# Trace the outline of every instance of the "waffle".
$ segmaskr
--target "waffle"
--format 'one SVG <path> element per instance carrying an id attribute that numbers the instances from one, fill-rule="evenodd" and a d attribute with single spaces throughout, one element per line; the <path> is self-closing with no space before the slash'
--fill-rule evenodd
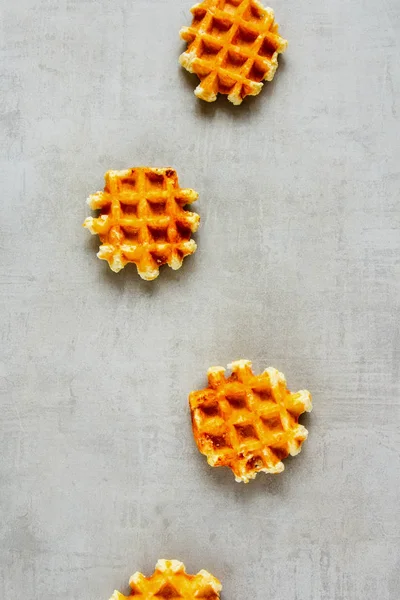
<path id="1" fill-rule="evenodd" d="M 152 168 L 142 167 L 121 171 L 108 171 L 105 176 L 105 190 L 91 195 L 88 199 L 89 206 L 94 210 L 100 210 L 98 218 L 88 217 L 83 224 L 93 234 L 98 234 L 102 243 L 97 256 L 101 259 L 108 261 L 110 268 L 115 272 L 119 272 L 129 262 L 135 263 L 139 274 L 144 280 L 152 280 L 158 277 L 160 265 L 167 264 L 174 270 L 180 269 L 184 257 L 194 253 L 197 246 L 191 235 L 199 226 L 200 217 L 195 213 L 184 210 L 184 206 L 195 201 L 198 195 L 193 189 L 180 189 L 176 171 L 170 168 Z"/>
<path id="2" fill-rule="evenodd" d="M 150 600 L 154 598 L 156 600 L 172 600 L 176 598 L 180 598 L 184 600 L 194 600 L 195 598 L 207 600 L 217 600 L 220 598 L 219 593 L 222 588 L 220 582 L 207 571 L 202 570 L 196 575 L 188 575 L 182 562 L 175 560 L 159 560 L 156 565 L 154 574 L 150 577 L 146 578 L 142 573 L 137 572 L 130 579 L 131 595 L 125 596 L 116 590 L 109 600 L 130 600 L 133 598 L 139 600 Z"/>
<path id="3" fill-rule="evenodd" d="M 233 104 L 240 105 L 246 96 L 259 94 L 263 86 L 262 80 L 272 81 L 278 66 L 278 55 L 287 49 L 287 41 L 280 37 L 273 10 L 265 7 L 257 0 L 205 0 L 191 8 L 194 18 L 191 26 L 182 28 L 180 32 L 181 38 L 188 43 L 187 51 L 180 56 L 180 63 L 189 72 L 197 74 L 201 81 L 195 92 L 196 96 L 208 102 L 216 101 L 218 93 L 226 95 Z"/>
<path id="4" fill-rule="evenodd" d="M 228 366 L 233 373 L 226 379 L 224 367 L 211 367 L 208 372 L 208 388 L 198 391 L 193 391 L 189 397 L 194 435 L 199 451 L 205 455 L 210 466 L 227 466 L 231 468 L 238 482 L 242 481 L 246 483 L 261 471 L 268 473 L 279 473 L 284 470 L 283 459 L 290 455 L 294 456 L 300 452 L 302 443 L 307 439 L 308 433 L 304 426 L 298 424 L 298 419 L 301 414 L 312 410 L 311 394 L 305 390 L 294 393 L 287 390 L 285 377 L 282 373 L 271 367 L 259 376 L 253 374 L 251 361 L 239 360 Z"/>

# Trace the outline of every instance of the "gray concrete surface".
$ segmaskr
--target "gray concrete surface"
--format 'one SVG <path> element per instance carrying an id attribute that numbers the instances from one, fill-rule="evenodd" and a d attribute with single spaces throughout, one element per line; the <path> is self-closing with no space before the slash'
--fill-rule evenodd
<path id="1" fill-rule="evenodd" d="M 177 34 L 190 21 L 188 0 L 3 0 L 1 54 L 1 356 L 1 597 L 48 600 L 107 600 L 114 588 L 125 589 L 129 575 L 138 568 L 149 574 L 160 556 L 183 559 L 191 573 L 206 567 L 224 582 L 224 600 L 396 600 L 400 597 L 399 522 L 399 214 L 400 8 L 398 0 L 338 2 L 277 0 L 272 4 L 290 47 L 274 81 L 256 98 L 235 109 L 223 99 L 208 107 L 192 95 L 197 80 L 181 71 L 176 61 L 183 47 Z M 207 367 L 240 358 L 251 358 L 257 371 L 273 364 L 284 372 L 292 389 L 307 387 L 313 392 L 314 412 L 304 420 L 311 433 L 300 457 L 286 461 L 286 471 L 280 476 L 261 476 L 248 486 L 236 484 L 229 470 L 209 468 L 193 443 L 187 405 L 188 391 L 204 384 Z M 87 214 L 86 195 L 102 188 L 104 171 L 138 165 L 175 166 L 182 184 L 200 191 L 197 209 L 202 218 L 198 251 L 177 273 L 165 268 L 155 283 L 142 282 L 131 267 L 116 276 L 95 256 L 96 242 L 80 225 Z"/>

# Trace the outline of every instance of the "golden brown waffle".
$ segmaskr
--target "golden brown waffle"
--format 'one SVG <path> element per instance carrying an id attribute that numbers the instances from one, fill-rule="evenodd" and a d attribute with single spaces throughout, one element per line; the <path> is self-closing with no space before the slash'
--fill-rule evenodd
<path id="1" fill-rule="evenodd" d="M 118 272 L 129 262 L 135 263 L 139 274 L 144 280 L 154 280 L 159 274 L 159 265 L 168 264 L 173 270 L 180 269 L 184 257 L 194 253 L 197 246 L 191 235 L 199 226 L 200 217 L 195 213 L 184 210 L 184 206 L 194 202 L 199 196 L 193 189 L 180 189 L 176 171 L 170 168 L 156 168 L 140 167 L 122 171 L 108 171 L 105 176 L 105 189 L 88 197 L 88 205 L 94 210 L 100 210 L 98 218 L 88 217 L 83 224 L 93 234 L 98 234 L 102 243 L 97 257 L 106 260 L 113 271 Z"/>
<path id="2" fill-rule="evenodd" d="M 180 32 L 180 37 L 188 43 L 188 49 L 180 57 L 180 64 L 191 73 L 196 73 L 201 81 L 195 92 L 196 96 L 208 102 L 216 101 L 218 93 L 228 95 L 228 99 L 235 105 L 240 105 L 247 95 L 258 95 L 263 87 L 263 80 L 272 81 L 278 66 L 278 55 L 287 49 L 287 41 L 280 37 L 273 10 L 265 7 L 257 0 L 205 0 L 191 8 L 194 18 L 191 26 L 182 28 Z"/>
<path id="3" fill-rule="evenodd" d="M 110 600 L 130 600 L 133 598 L 139 600 L 149 600 L 153 599 L 170 600 L 180 598 L 184 600 L 193 600 L 197 598 L 205 600 L 217 600 L 220 598 L 219 593 L 222 588 L 221 583 L 207 571 L 202 570 L 196 575 L 188 575 L 182 562 L 175 560 L 159 560 L 156 565 L 154 574 L 150 577 L 146 578 L 142 573 L 137 572 L 130 579 L 131 595 L 125 596 L 116 590 Z"/>
<path id="4" fill-rule="evenodd" d="M 210 466 L 227 466 L 231 468 L 237 481 L 247 482 L 255 477 L 259 471 L 270 473 L 280 473 L 285 469 L 281 459 L 300 453 L 302 443 L 308 436 L 307 430 L 297 422 L 301 414 L 312 410 L 311 394 L 305 390 L 294 393 L 287 390 L 285 377 L 282 373 L 271 367 L 259 376 L 253 374 L 251 361 L 239 360 L 228 366 L 233 373 L 226 379 L 224 367 L 211 367 L 208 372 L 208 388 L 198 391 L 193 391 L 189 397 L 194 435 L 199 451 L 205 455 Z"/>

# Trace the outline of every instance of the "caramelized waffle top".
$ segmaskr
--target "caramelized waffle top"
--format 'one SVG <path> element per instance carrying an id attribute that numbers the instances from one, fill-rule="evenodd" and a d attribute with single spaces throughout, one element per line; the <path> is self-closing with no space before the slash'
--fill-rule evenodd
<path id="1" fill-rule="evenodd" d="M 233 104 L 240 105 L 246 96 L 259 94 L 263 86 L 262 80 L 272 81 L 278 66 L 278 54 L 286 51 L 287 41 L 280 37 L 273 10 L 265 7 L 257 0 L 205 0 L 192 8 L 193 18 L 192 26 L 181 28 L 180 37 L 188 43 L 187 51 L 180 56 L 180 64 L 190 72 L 197 74 L 201 81 L 195 92 L 196 96 L 208 102 L 216 101 L 218 93 L 225 94 Z"/>
<path id="2" fill-rule="evenodd" d="M 88 217 L 83 224 L 93 234 L 98 234 L 102 243 L 97 257 L 106 260 L 113 271 L 118 272 L 129 262 L 135 263 L 139 274 L 144 280 L 154 280 L 159 274 L 159 266 L 167 264 L 173 269 L 179 269 L 185 256 L 194 253 L 197 247 L 191 236 L 198 228 L 200 219 L 199 215 L 185 210 L 184 206 L 195 201 L 198 195 L 193 189 L 180 189 L 176 171 L 170 168 L 154 168 L 142 167 L 121 171 L 108 171 L 105 176 L 105 189 L 88 197 L 88 203 L 91 208 L 100 211 L 98 218 Z"/>
<path id="3" fill-rule="evenodd" d="M 130 600 L 134 598 L 136 600 L 171 600 L 180 598 L 183 600 L 193 600 L 197 598 L 207 600 L 219 600 L 219 593 L 222 588 L 220 582 L 207 571 L 202 570 L 196 575 L 188 575 L 185 570 L 185 566 L 180 561 L 174 560 L 159 560 L 156 565 L 155 571 L 152 576 L 147 578 L 141 573 L 137 572 L 131 577 L 130 582 L 131 592 L 129 596 L 125 596 L 116 590 L 110 600 Z"/>
<path id="4" fill-rule="evenodd" d="M 284 375 L 271 367 L 259 376 L 253 374 L 251 361 L 239 360 L 228 366 L 233 373 L 227 378 L 223 367 L 211 367 L 208 372 L 208 388 L 198 391 L 193 391 L 189 396 L 194 436 L 200 452 L 207 456 L 208 463 L 212 466 L 227 466 L 231 468 L 237 481 L 247 482 L 255 477 L 260 470 L 269 473 L 278 473 L 284 470 L 283 459 L 290 455 L 294 456 L 300 452 L 303 441 L 307 438 L 308 432 L 298 421 L 300 414 L 312 411 L 311 395 L 306 389 L 293 394 L 287 389 Z"/>

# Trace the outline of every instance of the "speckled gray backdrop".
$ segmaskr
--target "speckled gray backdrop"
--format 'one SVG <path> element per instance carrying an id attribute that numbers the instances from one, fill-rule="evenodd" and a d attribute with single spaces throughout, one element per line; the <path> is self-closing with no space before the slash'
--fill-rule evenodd
<path id="1" fill-rule="evenodd" d="M 224 100 L 207 106 L 193 96 L 196 79 L 179 70 L 179 28 L 190 22 L 190 0 L 2 0 L 1 83 L 1 391 L 1 597 L 40 600 L 107 600 L 115 587 L 125 591 L 129 575 L 138 568 L 150 575 L 158 557 L 183 559 L 191 573 L 206 567 L 224 582 L 223 600 L 396 600 L 400 597 L 399 522 L 399 216 L 400 8 L 398 0 L 341 2 L 313 0 L 275 0 L 273 6 L 289 48 L 275 79 L 260 96 L 235 109 Z M 301 455 L 287 462 L 282 476 L 261 476 L 248 486 L 236 484 L 229 470 L 209 468 L 193 443 L 187 404 L 188 391 L 204 384 L 207 367 L 243 357 L 252 359 L 257 370 L 273 365 L 285 372 L 291 389 L 307 388 L 313 392 L 314 412 L 303 421 L 311 433 Z M 96 242 L 80 225 L 89 213 L 85 196 L 103 187 L 103 172 L 142 164 L 176 167 L 182 184 L 201 193 L 197 208 L 202 218 L 198 251 L 177 273 L 165 268 L 155 283 L 142 282 L 131 267 L 116 276 L 95 256 Z"/>

